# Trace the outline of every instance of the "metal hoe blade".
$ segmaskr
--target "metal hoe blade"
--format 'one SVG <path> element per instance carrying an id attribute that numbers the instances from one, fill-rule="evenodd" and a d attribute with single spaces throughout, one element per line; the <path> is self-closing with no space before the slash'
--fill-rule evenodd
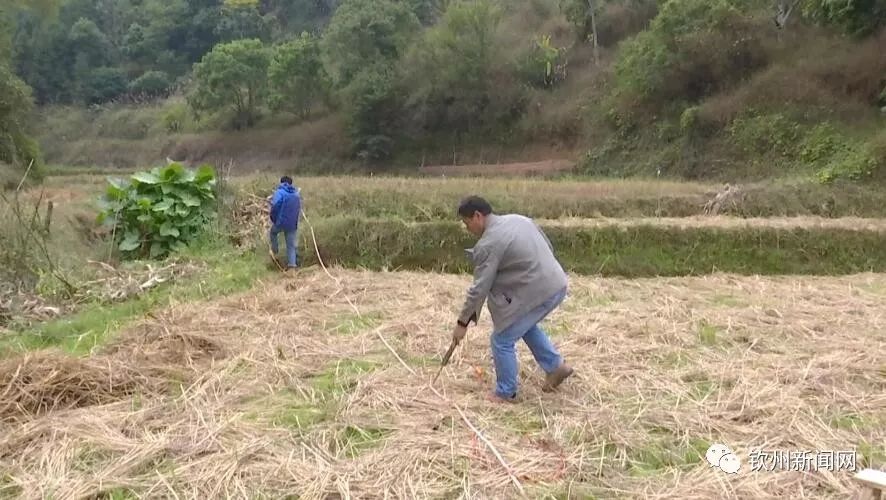
<path id="1" fill-rule="evenodd" d="M 449 348 L 443 357 L 441 365 L 432 382 L 432 386 L 434 384 L 445 366 L 447 365 L 455 349 L 459 342 L 456 340 L 454 338 Z"/>

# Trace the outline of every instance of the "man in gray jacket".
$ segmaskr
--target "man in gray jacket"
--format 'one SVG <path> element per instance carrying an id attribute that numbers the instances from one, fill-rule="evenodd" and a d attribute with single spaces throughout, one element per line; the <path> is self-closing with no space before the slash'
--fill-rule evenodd
<path id="1" fill-rule="evenodd" d="M 496 387 L 492 396 L 498 400 L 513 401 L 517 393 L 517 361 L 515 349 L 516 342 L 522 338 L 547 376 L 543 388 L 545 392 L 554 391 L 574 370 L 565 364 L 547 334 L 537 325 L 564 300 L 567 289 L 567 276 L 554 255 L 550 241 L 535 222 L 526 217 L 514 214 L 496 215 L 487 200 L 472 195 L 461 202 L 457 211 L 468 231 L 480 239 L 473 248 L 465 251 L 474 264 L 474 278 L 453 332 L 453 338 L 459 341 L 465 337 L 469 321 L 476 323 L 483 305 L 486 301 L 493 323 L 491 345 L 496 373 Z"/>

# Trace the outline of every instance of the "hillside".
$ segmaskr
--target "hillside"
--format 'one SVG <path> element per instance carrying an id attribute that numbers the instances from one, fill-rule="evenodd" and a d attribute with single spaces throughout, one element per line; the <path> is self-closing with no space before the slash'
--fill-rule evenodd
<path id="1" fill-rule="evenodd" d="M 608 0 L 589 3 L 576 0 L 461 0 L 452 2 L 369 0 L 312 3 L 301 8 L 282 1 L 120 2 L 109 11 L 88 0 L 62 0 L 56 15 L 40 21 L 37 14 L 19 14 L 13 39 L 13 67 L 31 88 L 38 108 L 31 121 L 47 164 L 87 167 L 135 167 L 172 159 L 195 162 L 233 163 L 235 168 L 330 172 L 359 169 L 413 171 L 420 166 L 554 160 L 575 162 L 580 173 L 609 176 L 633 175 L 733 181 L 789 177 L 822 181 L 878 179 L 886 156 L 886 32 L 886 1 L 861 2 L 843 10 L 824 0 L 795 1 L 789 15 L 760 0 Z"/>

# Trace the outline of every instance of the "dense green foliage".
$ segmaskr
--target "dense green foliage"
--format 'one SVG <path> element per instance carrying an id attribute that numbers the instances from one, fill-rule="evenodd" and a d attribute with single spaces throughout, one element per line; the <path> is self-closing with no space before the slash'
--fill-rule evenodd
<path id="1" fill-rule="evenodd" d="M 303 118 L 308 116 L 313 106 L 328 98 L 329 84 L 321 57 L 321 52 L 318 39 L 304 31 L 300 37 L 276 47 L 269 66 L 268 76 L 271 93 L 269 100 L 271 107 L 276 110 L 285 110 L 298 115 Z"/>
<path id="2" fill-rule="evenodd" d="M 234 41 L 218 45 L 194 67 L 194 83 L 193 93 L 189 95 L 189 103 L 196 112 L 214 112 L 229 109 L 234 113 L 232 121 L 238 128 L 252 126 L 258 117 L 259 108 L 267 96 L 267 80 L 265 76 L 269 65 L 268 51 L 258 39 Z"/>
<path id="3" fill-rule="evenodd" d="M 835 25 L 848 34 L 855 36 L 863 36 L 868 35 L 886 24 L 886 1 L 882 0 L 806 0 L 802 2 L 802 10 L 812 19 L 822 24 Z"/>
<path id="4" fill-rule="evenodd" d="M 441 21 L 427 32 L 406 62 L 408 80 L 413 83 L 411 99 L 414 110 L 411 116 L 421 116 L 419 125 L 431 133 L 480 134 L 488 135 L 496 130 L 496 126 L 507 122 L 512 106 L 520 106 L 519 95 L 514 93 L 504 52 L 496 36 L 502 14 L 501 9 L 489 0 L 458 0 L 451 3 Z"/>
<path id="5" fill-rule="evenodd" d="M 7 66 L 0 64 L 0 163 L 26 165 L 37 158 L 38 151 L 35 143 L 27 136 L 26 123 L 27 116 L 32 106 L 30 90 L 25 83 L 10 72 Z"/>
<path id="6" fill-rule="evenodd" d="M 801 175 L 827 182 L 842 178 L 857 180 L 875 178 L 886 161 L 876 132 L 882 121 L 879 108 L 886 105 L 886 63 L 883 52 L 886 0 L 526 0 L 61 0 L 52 21 L 21 3 L 4 19 L 13 71 L 32 88 L 36 103 L 96 105 L 176 99 L 163 108 L 155 128 L 170 134 L 206 132 L 231 126 L 242 130 L 306 125 L 287 149 L 304 157 L 303 146 L 317 145 L 321 136 L 341 146 L 320 153 L 369 162 L 418 163 L 430 152 L 438 162 L 445 150 L 455 163 L 462 148 L 507 150 L 536 145 L 556 151 L 590 150 L 581 167 L 593 174 L 664 174 L 685 177 L 767 178 L 776 175 Z M 845 140 L 843 150 L 811 160 L 798 144 L 823 138 L 814 126 L 826 122 Z M 114 139 L 134 140 L 154 129 L 139 122 L 136 131 L 106 132 Z M 146 150 L 169 149 L 166 139 L 146 144 Z M 112 156 L 117 144 L 107 144 L 97 156 Z M 291 140 L 288 135 L 268 141 L 274 145 Z M 79 161 L 83 147 L 72 156 Z"/>
<path id="7" fill-rule="evenodd" d="M 648 28 L 623 42 L 617 50 L 611 87 L 600 99 L 602 120 L 595 121 L 612 133 L 605 143 L 590 150 L 583 165 L 586 172 L 603 173 L 625 172 L 650 174 L 673 173 L 686 177 L 766 178 L 801 174 L 827 183 L 838 179 L 861 180 L 878 177 L 886 167 L 886 160 L 875 133 L 880 122 L 878 96 L 886 82 L 886 58 L 881 57 L 886 34 L 872 34 L 886 17 L 878 2 L 802 2 L 797 7 L 811 23 L 798 25 L 796 14 L 790 23 L 779 17 L 780 28 L 771 26 L 762 2 L 733 0 L 671 0 L 662 4 Z M 858 13 L 865 12 L 863 30 L 855 22 Z M 840 32 L 853 35 L 854 39 L 831 37 Z M 816 24 L 826 26 L 830 31 L 822 31 Z M 837 9 L 837 3 L 849 10 Z"/>
<path id="8" fill-rule="evenodd" d="M 42 23 L 53 14 L 57 4 L 57 0 L 38 0 L 27 2 L 20 0 L 8 0 L 0 4 L 0 165 L 7 164 L 29 172 L 30 179 L 40 179 L 42 162 L 38 145 L 29 135 L 29 116 L 32 106 L 32 91 L 20 77 L 14 73 L 11 63 L 13 51 L 13 38 L 16 13 L 26 13 L 32 16 L 35 23 Z M 2 185 L 0 189 L 6 189 L 11 186 Z"/>
<path id="9" fill-rule="evenodd" d="M 389 155 L 399 112 L 396 93 L 399 69 L 398 61 L 417 36 L 420 26 L 419 20 L 406 4 L 392 0 L 349 0 L 337 10 L 323 39 L 323 48 L 330 74 L 349 119 L 350 132 L 357 154 L 372 159 L 384 158 Z"/>
<path id="10" fill-rule="evenodd" d="M 99 221 L 112 226 L 116 242 L 124 257 L 149 258 L 166 257 L 172 250 L 180 250 L 199 236 L 206 226 L 216 215 L 215 173 L 212 167 L 206 165 L 194 170 L 185 169 L 181 164 L 173 163 L 164 167 L 134 174 L 129 181 L 112 178 L 102 201 L 103 209 L 99 216 Z"/>

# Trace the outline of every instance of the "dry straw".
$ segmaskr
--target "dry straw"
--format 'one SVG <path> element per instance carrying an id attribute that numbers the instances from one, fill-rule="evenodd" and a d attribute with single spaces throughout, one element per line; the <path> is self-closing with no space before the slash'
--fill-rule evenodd
<path id="1" fill-rule="evenodd" d="M 374 273 L 329 269 L 335 280 L 318 270 L 296 272 L 248 293 L 208 303 L 181 304 L 145 320 L 87 358 L 72 358 L 48 351 L 7 359 L 1 364 L 0 496 L 80 498 L 124 487 L 151 498 L 278 497 L 292 493 L 304 498 L 515 498 L 521 487 L 529 498 L 547 495 L 666 498 L 834 498 L 855 493 L 849 472 L 750 472 L 746 457 L 751 450 L 859 450 L 859 462 L 886 443 L 886 338 L 883 331 L 885 278 L 879 274 L 834 278 L 742 278 L 720 275 L 703 278 L 632 280 L 573 278 L 569 300 L 547 322 L 551 333 L 578 373 L 556 394 L 541 393 L 542 375 L 521 345 L 521 404 L 497 406 L 484 399 L 494 380 L 487 344 L 488 317 L 469 333 L 433 389 L 428 384 L 449 341 L 449 324 L 468 283 L 467 277 L 416 273 Z M 710 468 L 690 452 L 699 440 L 727 443 L 743 458 L 742 469 L 735 477 Z M 883 468 L 882 454 L 873 465 Z"/>

